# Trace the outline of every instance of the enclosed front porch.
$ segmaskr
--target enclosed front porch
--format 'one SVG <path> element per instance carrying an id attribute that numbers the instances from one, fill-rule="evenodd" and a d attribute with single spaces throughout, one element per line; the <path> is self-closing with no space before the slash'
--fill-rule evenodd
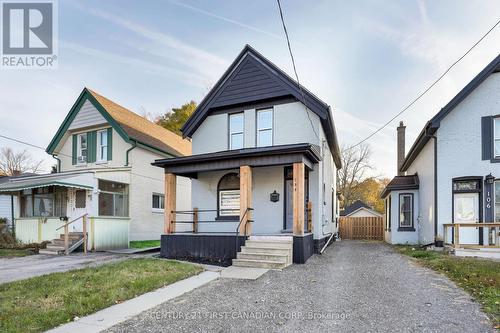
<path id="1" fill-rule="evenodd" d="M 16 240 L 22 243 L 40 243 L 46 241 L 56 241 L 67 253 L 69 241 L 78 236 L 74 243 L 78 243 L 85 250 L 103 250 L 128 247 L 129 238 L 128 195 L 128 185 L 104 180 L 96 179 L 93 173 L 84 173 L 70 174 L 63 173 L 57 174 L 23 177 L 1 185 L 0 192 L 13 195 L 20 208 L 18 214 L 14 220 L 14 231 Z"/>
<path id="2" fill-rule="evenodd" d="M 293 239 L 293 262 L 305 262 L 313 253 L 313 225 L 314 207 L 311 194 L 318 186 L 314 165 L 321 159 L 312 145 L 294 146 L 294 147 L 247 149 L 230 152 L 208 154 L 166 160 L 154 163 L 165 168 L 165 229 L 162 238 L 162 255 L 171 258 L 186 258 L 201 261 L 220 261 L 226 263 L 232 259 L 236 258 L 236 254 L 250 236 L 271 236 L 275 239 Z M 177 204 L 175 198 L 176 176 L 189 176 L 192 180 L 192 210 L 184 211 L 176 209 Z"/>

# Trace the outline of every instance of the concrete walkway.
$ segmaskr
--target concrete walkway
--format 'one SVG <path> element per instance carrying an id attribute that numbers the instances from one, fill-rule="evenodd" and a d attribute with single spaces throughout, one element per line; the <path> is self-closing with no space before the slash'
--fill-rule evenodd
<path id="1" fill-rule="evenodd" d="M 270 271 L 256 280 L 218 279 L 205 286 L 164 303 L 108 330 L 108 332 L 256 332 L 260 331 L 277 332 L 291 331 L 310 332 L 448 332 L 495 332 L 478 305 L 467 294 L 441 275 L 416 265 L 413 261 L 394 252 L 391 247 L 381 243 L 344 241 L 330 246 L 323 255 L 315 255 L 304 265 L 294 265 L 281 271 Z"/>
<path id="2" fill-rule="evenodd" d="M 66 256 L 44 255 L 34 255 L 16 258 L 0 258 L 0 283 L 4 283 L 52 273 L 56 272 L 60 272 L 92 266 L 128 258 L 131 256 L 112 254 L 99 252 L 97 253 L 89 253 L 85 255 L 82 253 L 76 253 Z"/>

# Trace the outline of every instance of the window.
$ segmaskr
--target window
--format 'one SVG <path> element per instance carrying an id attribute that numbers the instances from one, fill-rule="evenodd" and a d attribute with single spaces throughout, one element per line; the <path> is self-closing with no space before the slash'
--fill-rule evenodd
<path id="1" fill-rule="evenodd" d="M 154 194 L 153 192 L 152 199 L 152 208 L 155 209 L 160 210 L 164 210 L 164 195 L 162 194 Z"/>
<path id="2" fill-rule="evenodd" d="M 242 149 L 244 140 L 243 136 L 244 128 L 244 113 L 239 113 L 235 114 L 229 114 L 229 149 Z"/>
<path id="3" fill-rule="evenodd" d="M 262 110 L 257 110 L 257 147 L 269 146 L 273 146 L 273 109 L 266 109 Z"/>
<path id="4" fill-rule="evenodd" d="M 77 163 L 80 164 L 85 164 L 87 161 L 88 152 L 87 145 L 87 133 L 77 134 L 77 153 L 78 151 L 77 159 Z"/>
<path id="5" fill-rule="evenodd" d="M 494 118 L 494 154 L 495 158 L 500 158 L 500 117 L 496 117 L 498 118 Z"/>
<path id="6" fill-rule="evenodd" d="M 402 229 L 409 228 L 413 228 L 413 194 L 400 194 L 399 197 L 399 208 L 400 212 L 399 217 L 400 215 L 399 222 L 399 227 Z"/>
<path id="7" fill-rule="evenodd" d="M 500 181 L 496 181 L 494 184 L 494 193 L 495 193 L 494 197 L 495 209 L 494 207 L 495 213 L 495 222 L 500 222 Z"/>
<path id="8" fill-rule="evenodd" d="M 20 213 L 21 217 L 55 217 L 66 216 L 67 212 L 66 208 L 67 200 L 67 189 L 62 187 L 48 186 L 50 187 L 45 187 L 33 189 L 23 190 L 20 197 L 21 203 L 21 209 Z"/>
<path id="9" fill-rule="evenodd" d="M 98 210 L 100 216 L 108 216 L 127 217 L 129 213 L 128 210 L 129 203 L 128 196 L 128 185 L 126 184 L 119 183 L 101 180 L 99 180 L 99 197 Z"/>
<path id="10" fill-rule="evenodd" d="M 391 194 L 389 194 L 385 201 L 385 211 L 386 215 L 385 218 L 386 226 L 386 230 L 389 231 L 391 230 Z"/>
<path id="11" fill-rule="evenodd" d="M 85 208 L 86 206 L 86 190 L 76 190 L 75 195 L 75 208 Z"/>
<path id="12" fill-rule="evenodd" d="M 239 216 L 240 211 L 240 181 L 238 173 L 230 173 L 223 176 L 220 180 L 218 186 L 218 217 L 235 217 Z"/>
<path id="13" fill-rule="evenodd" d="M 453 183 L 453 192 L 470 191 L 476 191 L 480 190 L 480 182 L 477 180 L 454 180 Z"/>
<path id="14" fill-rule="evenodd" d="M 98 151 L 97 149 L 98 155 L 98 161 L 107 161 L 108 153 L 108 129 L 104 130 L 98 131 L 98 140 L 97 145 Z"/>

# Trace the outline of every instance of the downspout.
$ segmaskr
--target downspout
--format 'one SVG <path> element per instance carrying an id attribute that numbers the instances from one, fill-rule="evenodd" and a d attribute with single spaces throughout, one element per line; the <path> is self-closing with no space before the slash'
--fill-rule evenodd
<path id="1" fill-rule="evenodd" d="M 436 246 L 438 239 L 438 200 L 437 195 L 438 191 L 437 189 L 438 183 L 438 177 L 437 170 L 438 172 L 437 161 L 437 156 L 438 158 L 437 149 L 437 139 L 436 135 L 429 135 L 429 137 L 433 139 L 434 145 L 434 243 Z"/>
<path id="2" fill-rule="evenodd" d="M 125 166 L 129 166 L 129 155 L 130 151 L 137 147 L 137 141 L 133 140 L 132 139 L 133 143 L 132 147 L 127 150 L 126 153 L 126 162 Z"/>
<path id="3" fill-rule="evenodd" d="M 57 172 L 61 172 L 61 161 L 57 156 L 57 155 L 52 154 L 52 157 L 57 160 L 57 168 L 56 172 L 59 173 Z"/>

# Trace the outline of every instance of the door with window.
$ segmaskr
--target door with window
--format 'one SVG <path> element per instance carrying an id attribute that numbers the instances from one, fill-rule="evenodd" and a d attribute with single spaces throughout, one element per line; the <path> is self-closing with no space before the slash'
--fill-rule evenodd
<path id="1" fill-rule="evenodd" d="M 479 223 L 479 193 L 454 193 L 454 223 Z M 459 240 L 460 244 L 479 244 L 479 235 L 478 228 L 467 227 L 459 228 Z"/>
<path id="2" fill-rule="evenodd" d="M 293 167 L 285 167 L 285 172 L 284 179 L 285 187 L 284 191 L 285 195 L 284 202 L 284 231 L 289 232 L 293 232 Z M 305 190 L 304 203 L 305 207 L 304 211 L 306 216 L 304 218 L 304 231 L 308 230 L 307 229 L 307 206 L 309 186 L 308 177 L 308 172 L 306 169 L 305 176 Z"/>

